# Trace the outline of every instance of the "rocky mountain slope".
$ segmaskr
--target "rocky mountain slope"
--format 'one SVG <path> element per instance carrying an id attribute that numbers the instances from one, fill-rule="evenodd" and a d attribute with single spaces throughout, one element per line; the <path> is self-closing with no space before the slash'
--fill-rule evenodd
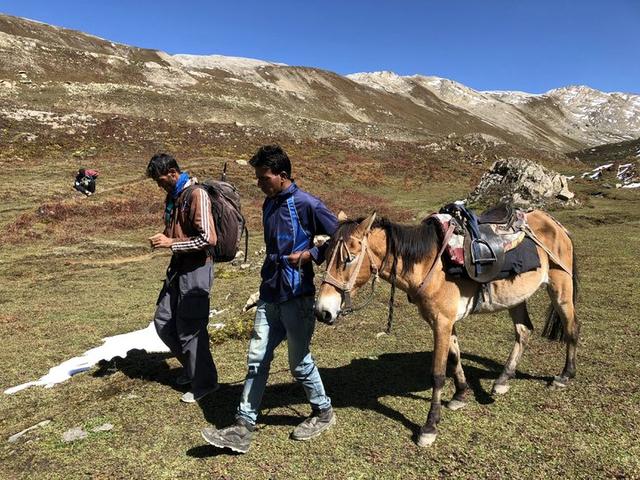
<path id="1" fill-rule="evenodd" d="M 627 162 L 640 162 L 640 138 L 635 140 L 602 145 L 574 152 L 568 155 L 578 158 L 581 161 L 589 165 L 595 165 L 604 163 Z"/>
<path id="2" fill-rule="evenodd" d="M 384 140 L 427 143 L 449 135 L 480 134 L 497 142 L 558 151 L 572 151 L 607 142 L 640 137 L 640 96 L 604 93 L 582 87 L 558 89 L 541 96 L 508 92 L 478 92 L 448 80 L 422 76 L 402 77 L 387 72 L 344 76 L 315 68 L 295 67 L 258 60 L 218 56 L 170 55 L 163 52 L 118 44 L 83 33 L 0 14 L 0 122 L 18 122 L 27 120 L 53 128 L 62 128 L 74 131 L 97 123 L 96 117 L 118 115 L 156 121 L 206 124 L 233 124 L 241 129 L 246 126 L 265 132 L 284 132 L 296 138 L 343 139 L 370 146 Z"/>
<path id="3" fill-rule="evenodd" d="M 542 144 L 550 142 L 562 150 L 566 143 L 572 141 L 589 146 L 617 142 L 640 137 L 640 96 L 622 93 L 606 93 L 584 86 L 572 86 L 555 89 L 541 95 L 522 92 L 494 91 L 480 92 L 453 81 L 437 77 L 416 75 L 403 78 L 391 72 L 354 73 L 346 77 L 363 84 L 388 92 L 406 96 L 420 104 L 421 91 L 426 90 L 446 102 L 456 106 L 500 128 L 518 133 Z M 557 138 L 548 133 L 555 132 Z"/>

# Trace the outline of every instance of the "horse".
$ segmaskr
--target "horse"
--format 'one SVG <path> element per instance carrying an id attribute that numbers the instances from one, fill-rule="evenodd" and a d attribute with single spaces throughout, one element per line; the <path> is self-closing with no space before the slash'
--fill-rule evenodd
<path id="1" fill-rule="evenodd" d="M 527 309 L 526 301 L 544 284 L 551 301 L 543 334 L 552 340 L 563 340 L 566 344 L 566 358 L 563 370 L 550 384 L 557 388 L 565 388 L 576 374 L 576 352 L 580 328 L 575 312 L 578 276 L 574 246 L 568 231 L 552 216 L 540 210 L 534 210 L 525 214 L 529 237 L 534 239 L 540 262 L 539 268 L 482 285 L 467 277 L 447 275 L 443 261 L 443 235 L 435 220 L 428 217 L 417 225 L 401 225 L 384 218 L 375 219 L 377 214 L 351 221 L 340 211 L 338 228 L 331 238 L 326 253 L 327 268 L 319 289 L 315 309 L 316 319 L 332 325 L 340 315 L 352 311 L 351 298 L 372 276 L 381 277 L 404 291 L 432 329 L 434 340 L 432 359 L 432 399 L 425 423 L 419 430 L 416 443 L 423 448 L 436 441 L 438 423 L 441 417 L 441 397 L 448 365 L 453 375 L 455 394 L 445 406 L 453 411 L 464 407 L 468 387 L 462 365 L 455 323 L 473 313 L 487 313 L 507 309 L 515 327 L 515 343 L 502 372 L 493 385 L 492 394 L 506 394 L 533 327 Z M 483 287 L 490 301 L 478 301 Z"/>

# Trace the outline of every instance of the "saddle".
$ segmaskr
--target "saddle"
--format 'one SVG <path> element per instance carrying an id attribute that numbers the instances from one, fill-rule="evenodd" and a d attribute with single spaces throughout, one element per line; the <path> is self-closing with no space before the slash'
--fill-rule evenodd
<path id="1" fill-rule="evenodd" d="M 447 205 L 441 209 L 440 213 L 450 214 L 457 222 L 464 237 L 463 247 L 464 253 L 464 267 L 469 277 L 476 282 L 485 284 L 495 279 L 499 274 L 505 262 L 505 253 L 513 249 L 521 243 L 526 235 L 522 229 L 526 222 L 525 212 L 518 210 L 514 210 L 510 206 L 502 204 L 488 210 L 477 216 L 473 211 L 466 209 L 463 204 L 456 203 Z"/>

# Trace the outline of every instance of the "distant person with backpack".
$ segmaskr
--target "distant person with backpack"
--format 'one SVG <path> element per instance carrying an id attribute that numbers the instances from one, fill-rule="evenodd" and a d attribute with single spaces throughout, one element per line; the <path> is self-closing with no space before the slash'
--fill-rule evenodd
<path id="1" fill-rule="evenodd" d="M 88 196 L 92 195 L 96 189 L 96 180 L 100 173 L 96 170 L 90 169 L 80 168 L 77 173 L 75 178 L 74 185 L 74 189 Z"/>
<path id="2" fill-rule="evenodd" d="M 163 153 L 152 156 L 147 168 L 147 175 L 167 192 L 164 215 L 165 231 L 148 238 L 153 248 L 170 248 L 173 254 L 167 272 L 166 278 L 158 299 L 154 322 L 158 335 L 185 368 L 177 380 L 180 385 L 190 384 L 190 390 L 181 397 L 182 402 L 193 403 L 214 392 L 219 388 L 217 370 L 210 351 L 207 325 L 209 320 L 210 292 L 213 275 L 211 252 L 217 241 L 217 237 L 210 198 L 206 190 L 198 187 L 196 180 L 180 170 L 177 161 L 170 155 Z"/>
<path id="3" fill-rule="evenodd" d="M 202 434 L 206 441 L 215 446 L 243 453 L 247 452 L 255 432 L 257 419 L 275 349 L 282 341 L 287 340 L 290 371 L 298 383 L 302 384 L 312 410 L 312 414 L 293 430 L 291 438 L 295 440 L 308 440 L 319 435 L 335 423 L 336 418 L 319 373 L 309 348 L 315 324 L 313 311 L 315 290 L 312 260 L 319 264 L 323 262 L 325 247 L 314 247 L 313 237 L 321 234 L 332 235 L 337 227 L 337 218 L 321 201 L 298 187 L 291 177 L 291 162 L 282 148 L 276 145 L 268 145 L 260 148 L 250 161 L 255 170 L 258 185 L 266 196 L 263 206 L 263 221 L 266 256 L 261 272 L 260 294 L 248 354 L 248 370 L 234 425 L 219 430 L 211 426 L 204 428 Z"/>

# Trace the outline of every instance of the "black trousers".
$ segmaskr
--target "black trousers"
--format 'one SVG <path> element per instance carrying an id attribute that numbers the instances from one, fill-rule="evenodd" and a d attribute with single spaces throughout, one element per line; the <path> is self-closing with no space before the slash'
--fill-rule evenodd
<path id="1" fill-rule="evenodd" d="M 95 193 L 96 187 L 96 182 L 94 178 L 89 178 L 89 180 L 85 177 L 80 180 L 76 179 L 74 183 L 74 188 L 80 192 L 86 195 L 90 194 Z"/>
<path id="2" fill-rule="evenodd" d="M 209 346 L 209 336 L 207 328 L 210 304 L 209 295 L 213 277 L 212 262 L 189 271 L 179 272 L 170 267 L 167 272 L 167 277 L 158 299 L 154 322 L 158 335 L 184 367 L 186 373 L 191 380 L 191 390 L 196 397 L 212 389 L 217 383 L 218 378 L 217 371 Z"/>

